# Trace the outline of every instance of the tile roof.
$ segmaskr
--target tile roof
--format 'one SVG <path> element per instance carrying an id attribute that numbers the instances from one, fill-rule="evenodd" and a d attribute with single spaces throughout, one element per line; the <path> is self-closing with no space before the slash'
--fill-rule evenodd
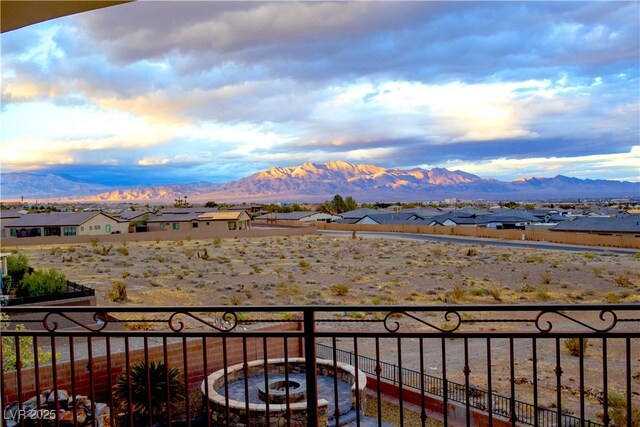
<path id="1" fill-rule="evenodd" d="M 96 216 L 101 214 L 113 219 L 107 215 L 96 211 L 92 212 L 63 212 L 35 213 L 27 214 L 11 222 L 10 227 L 31 227 L 62 226 L 78 226 Z"/>
<path id="2" fill-rule="evenodd" d="M 343 218 L 362 218 L 367 215 L 376 214 L 383 214 L 388 213 L 382 210 L 367 208 L 360 208 L 339 214 Z"/>
<path id="3" fill-rule="evenodd" d="M 562 222 L 550 229 L 556 231 L 594 232 L 616 232 L 635 233 L 640 234 L 640 216 L 636 215 L 628 215 L 626 216 L 613 218 L 605 217 L 577 217 L 573 220 Z"/>
<path id="4" fill-rule="evenodd" d="M 319 212 L 297 211 L 296 212 L 280 213 L 268 213 L 257 218 L 258 219 L 267 219 L 288 220 L 299 220 L 315 214 L 321 213 Z"/>

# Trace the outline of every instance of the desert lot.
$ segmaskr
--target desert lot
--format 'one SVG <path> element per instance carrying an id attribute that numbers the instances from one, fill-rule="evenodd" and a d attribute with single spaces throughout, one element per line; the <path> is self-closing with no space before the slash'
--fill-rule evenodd
<path id="1" fill-rule="evenodd" d="M 479 243 L 475 245 L 392 239 L 364 239 L 360 237 L 309 235 L 305 236 L 142 242 L 119 244 L 95 243 L 81 245 L 27 246 L 12 250 L 25 253 L 34 268 L 56 268 L 65 273 L 68 279 L 96 289 L 98 305 L 111 305 L 109 294 L 115 282 L 126 282 L 128 299 L 118 304 L 136 305 L 181 305 L 367 304 L 436 304 L 444 302 L 465 304 L 546 303 L 627 303 L 640 301 L 640 259 L 637 254 L 552 251 L 532 248 L 502 248 Z"/>

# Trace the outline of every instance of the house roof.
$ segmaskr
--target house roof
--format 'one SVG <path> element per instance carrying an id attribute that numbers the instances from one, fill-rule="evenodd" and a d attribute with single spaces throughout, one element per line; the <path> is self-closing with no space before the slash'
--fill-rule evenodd
<path id="1" fill-rule="evenodd" d="M 363 218 L 346 218 L 344 219 L 336 220 L 335 223 L 344 224 L 354 224 Z"/>
<path id="2" fill-rule="evenodd" d="M 202 214 L 204 213 L 218 211 L 218 208 L 211 208 L 201 207 L 199 208 L 194 207 L 190 208 L 170 208 L 162 209 L 158 211 L 158 215 L 173 214 L 181 214 L 185 215 L 196 214 Z"/>
<path id="3" fill-rule="evenodd" d="M 613 232 L 636 233 L 640 234 L 640 216 L 636 215 L 629 215 L 625 216 L 612 218 L 606 217 L 576 217 L 576 219 L 560 223 L 550 229 L 554 231 L 593 232 Z"/>
<path id="4" fill-rule="evenodd" d="M 283 213 L 269 213 L 260 216 L 256 219 L 267 219 L 288 220 L 299 220 L 310 216 L 321 212 L 298 211 L 293 212 Z"/>
<path id="5" fill-rule="evenodd" d="M 127 211 L 122 211 L 118 216 L 123 219 L 130 220 L 140 217 L 146 214 L 150 214 L 149 215 L 153 214 L 152 212 L 142 211 L 137 211 L 125 210 Z"/>
<path id="6" fill-rule="evenodd" d="M 197 216 L 198 220 L 204 221 L 213 220 L 211 221 L 220 220 L 235 220 L 240 219 L 241 216 L 247 212 L 242 210 L 240 211 L 224 211 L 208 212 Z"/>
<path id="7" fill-rule="evenodd" d="M 168 214 L 158 215 L 151 217 L 148 221 L 149 223 L 168 222 L 188 222 L 192 221 L 197 220 L 197 217 L 201 214 L 195 213 L 187 214 L 186 212 L 181 214 Z"/>
<path id="8" fill-rule="evenodd" d="M 539 222 L 539 218 L 531 219 L 516 215 L 508 216 L 510 215 L 496 215 L 494 216 L 489 216 L 477 219 L 478 223 L 494 223 L 492 222 L 501 223 L 509 223 L 530 222 Z"/>
<path id="9" fill-rule="evenodd" d="M 52 212 L 50 213 L 33 213 L 25 215 L 12 221 L 9 226 L 13 228 L 18 227 L 45 227 L 50 226 L 54 227 L 65 226 L 78 226 L 98 215 L 103 215 L 111 219 L 117 220 L 101 212 Z"/>
<path id="10" fill-rule="evenodd" d="M 378 214 L 383 214 L 388 213 L 382 210 L 367 208 L 360 208 L 339 214 L 343 218 L 362 218 L 367 215 Z"/>
<path id="11" fill-rule="evenodd" d="M 365 215 L 380 224 L 387 224 L 391 221 L 401 221 L 406 222 L 413 221 L 419 217 L 414 213 L 404 212 L 398 213 L 387 213 L 371 214 Z"/>

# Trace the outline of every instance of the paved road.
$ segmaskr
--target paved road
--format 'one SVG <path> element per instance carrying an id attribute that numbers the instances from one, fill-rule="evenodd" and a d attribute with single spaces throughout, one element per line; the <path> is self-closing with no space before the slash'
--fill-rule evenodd
<path id="1" fill-rule="evenodd" d="M 391 238 L 428 241 L 483 245 L 489 245 L 501 247 L 535 248 L 535 249 L 556 250 L 579 252 L 609 253 L 624 254 L 633 254 L 639 252 L 638 250 L 617 248 L 583 246 L 571 245 L 532 241 L 512 241 L 484 238 L 477 238 L 435 235 L 405 233 L 385 232 L 370 232 L 358 231 L 357 236 L 365 238 Z M 320 234 L 329 235 L 350 236 L 353 231 L 322 230 L 318 230 Z"/>

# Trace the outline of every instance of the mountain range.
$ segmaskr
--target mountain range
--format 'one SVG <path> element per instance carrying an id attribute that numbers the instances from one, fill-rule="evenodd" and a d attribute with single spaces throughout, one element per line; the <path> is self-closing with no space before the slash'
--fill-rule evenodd
<path id="1" fill-rule="evenodd" d="M 132 201 L 165 202 L 188 196 L 189 201 L 258 201 L 262 202 L 285 201 L 323 201 L 332 198 L 335 194 L 350 195 L 359 201 L 413 201 L 440 200 L 446 198 L 508 200 L 525 200 L 596 198 L 636 198 L 640 196 L 640 183 L 603 180 L 579 179 L 560 175 L 550 178 L 531 177 L 509 182 L 483 178 L 463 171 L 452 171 L 441 168 L 426 169 L 416 168 L 410 169 L 388 168 L 367 164 L 353 164 L 342 161 L 335 161 L 322 164 L 308 162 L 297 166 L 285 167 L 273 167 L 235 181 L 222 184 L 199 182 L 187 184 L 161 185 L 137 187 L 115 187 L 78 181 L 71 177 L 52 174 L 40 175 L 29 173 L 0 173 L 1 195 L 3 200 L 29 199 L 71 201 L 90 201 L 123 202 Z"/>

